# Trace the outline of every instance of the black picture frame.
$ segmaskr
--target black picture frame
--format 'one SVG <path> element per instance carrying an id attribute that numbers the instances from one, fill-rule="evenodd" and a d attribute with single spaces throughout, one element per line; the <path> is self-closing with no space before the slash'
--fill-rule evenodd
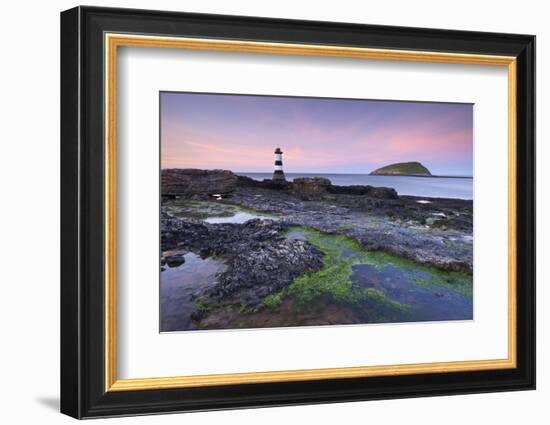
<path id="1" fill-rule="evenodd" d="M 82 418 L 288 405 L 535 389 L 535 37 L 531 35 L 488 33 L 261 18 L 91 7 L 77 7 L 61 13 L 61 366 L 61 412 L 76 418 Z M 305 44 L 513 56 L 517 58 L 517 336 L 517 367 L 512 369 L 288 382 L 111 392 L 105 392 L 104 291 L 104 193 L 105 173 L 103 137 L 104 133 L 104 36 L 106 32 L 129 33 Z"/>

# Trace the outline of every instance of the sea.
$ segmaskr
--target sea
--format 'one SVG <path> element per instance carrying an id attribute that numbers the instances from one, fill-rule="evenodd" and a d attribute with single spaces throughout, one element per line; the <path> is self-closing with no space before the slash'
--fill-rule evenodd
<path id="1" fill-rule="evenodd" d="M 336 174 L 314 173 L 285 173 L 286 179 L 290 181 L 296 178 L 305 177 L 323 177 L 329 179 L 333 185 L 345 186 L 354 185 L 369 185 L 377 187 L 390 187 L 395 189 L 399 195 L 406 195 L 422 197 L 445 198 L 452 198 L 469 200 L 473 199 L 473 181 L 472 177 L 453 176 L 436 176 L 426 177 L 404 176 L 380 176 L 365 174 Z M 259 181 L 272 178 L 272 173 L 237 172 L 236 174 L 249 177 Z"/>

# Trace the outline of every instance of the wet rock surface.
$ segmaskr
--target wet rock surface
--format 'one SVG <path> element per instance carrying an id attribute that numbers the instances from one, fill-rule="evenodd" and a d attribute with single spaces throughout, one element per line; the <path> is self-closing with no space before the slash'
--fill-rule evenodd
<path id="1" fill-rule="evenodd" d="M 295 178 L 291 184 L 291 190 L 294 195 L 303 200 L 312 200 L 321 199 L 327 194 L 330 187 L 331 187 L 331 183 L 329 179 L 320 177 L 316 177 L 312 178 Z"/>
<path id="2" fill-rule="evenodd" d="M 194 319 L 200 320 L 211 308 L 226 305 L 236 305 L 241 309 L 259 307 L 265 297 L 279 291 L 289 285 L 297 277 L 309 271 L 319 270 L 322 266 L 322 253 L 312 245 L 304 241 L 287 239 L 284 235 L 287 225 L 276 221 L 255 219 L 242 224 L 227 223 L 221 224 L 213 224 L 185 221 L 163 212 L 161 218 L 161 232 L 163 244 L 163 250 L 182 249 L 197 253 L 202 257 L 222 258 L 227 266 L 226 270 L 218 276 L 218 283 L 207 291 L 194 294 L 201 300 L 200 305 L 193 314 Z"/>
<path id="3" fill-rule="evenodd" d="M 190 294 L 196 305 L 191 314 L 192 322 L 200 328 L 219 328 L 221 322 L 233 327 L 243 315 L 249 312 L 267 326 L 282 323 L 260 308 L 268 296 L 279 293 L 301 275 L 323 269 L 323 253 L 306 241 L 286 237 L 287 230 L 294 226 L 305 226 L 328 234 L 343 235 L 359 243 L 362 248 L 373 251 L 380 251 L 411 260 L 418 264 L 449 272 L 472 273 L 472 201 L 453 199 L 423 198 L 398 195 L 393 189 L 368 186 L 334 186 L 325 178 L 303 178 L 288 182 L 259 181 L 222 171 L 211 175 L 187 170 L 165 170 L 170 177 L 179 181 L 166 181 L 163 171 L 163 195 L 166 186 L 179 188 L 178 201 L 202 202 L 210 208 L 192 206 L 189 211 L 176 208 L 174 200 L 164 199 L 161 210 L 161 239 L 164 267 L 169 267 L 187 252 L 223 261 L 225 269 L 217 274 L 214 283 Z M 221 216 L 230 216 L 235 212 L 230 208 L 242 208 L 255 214 L 274 217 L 262 220 L 254 219 L 241 224 L 222 222 L 212 224 L 204 221 L 208 211 Z M 340 323 L 356 323 L 368 316 L 324 300 L 335 313 L 326 319 L 327 323 L 339 316 Z M 303 312 L 300 319 L 306 324 L 320 323 L 320 316 Z M 222 200 L 212 201 L 212 193 L 223 193 Z M 287 302 L 272 311 L 288 309 Z M 194 180 L 193 184 L 185 186 L 185 179 Z M 180 175 L 175 171 L 186 171 Z M 179 255 L 166 255 L 175 252 Z"/>
<path id="4" fill-rule="evenodd" d="M 258 210 L 280 215 L 282 221 L 289 224 L 309 226 L 324 232 L 345 235 L 357 240 L 365 249 L 380 250 L 414 260 L 421 264 L 430 265 L 446 270 L 472 272 L 472 201 L 426 198 L 431 203 L 425 204 L 416 202 L 421 198 L 411 197 L 400 197 L 396 199 L 374 198 L 362 195 L 328 194 L 320 201 L 304 201 L 287 192 L 256 188 L 238 188 L 227 202 Z"/>
<path id="5" fill-rule="evenodd" d="M 191 196 L 195 195 L 210 196 L 216 194 L 223 195 L 234 191 L 238 180 L 237 176 L 230 171 L 224 170 L 179 169 L 163 169 L 161 173 L 161 193 L 165 196 L 179 195 L 180 196 Z"/>
<path id="6" fill-rule="evenodd" d="M 184 256 L 180 255 L 173 255 L 165 257 L 164 261 L 167 266 L 172 268 L 173 267 L 177 267 L 183 264 L 184 264 L 185 260 Z"/>

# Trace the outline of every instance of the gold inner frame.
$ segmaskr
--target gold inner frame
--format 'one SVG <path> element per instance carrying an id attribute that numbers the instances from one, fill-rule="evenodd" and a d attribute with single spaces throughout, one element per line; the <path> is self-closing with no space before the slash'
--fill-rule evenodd
<path id="1" fill-rule="evenodd" d="M 364 377 L 491 370 L 515 368 L 517 363 L 516 354 L 516 255 L 517 251 L 516 206 L 516 58 L 512 56 L 501 56 L 349 47 L 208 39 L 153 36 L 106 33 L 105 38 L 105 188 L 105 358 L 105 391 L 122 391 L 279 382 Z M 241 52 L 272 54 L 315 56 L 460 64 L 505 66 L 508 73 L 508 356 L 504 359 L 352 367 L 240 373 L 122 379 L 117 379 L 116 268 L 117 263 L 116 248 L 116 191 L 117 183 L 116 179 L 117 67 L 117 50 L 119 46 Z"/>

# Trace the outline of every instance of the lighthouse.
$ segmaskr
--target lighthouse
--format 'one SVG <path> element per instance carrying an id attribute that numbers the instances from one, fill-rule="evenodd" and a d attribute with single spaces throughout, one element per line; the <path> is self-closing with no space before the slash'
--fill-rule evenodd
<path id="1" fill-rule="evenodd" d="M 274 170 L 272 178 L 273 181 L 286 181 L 282 165 L 282 152 L 279 146 L 274 150 L 275 156 Z"/>

